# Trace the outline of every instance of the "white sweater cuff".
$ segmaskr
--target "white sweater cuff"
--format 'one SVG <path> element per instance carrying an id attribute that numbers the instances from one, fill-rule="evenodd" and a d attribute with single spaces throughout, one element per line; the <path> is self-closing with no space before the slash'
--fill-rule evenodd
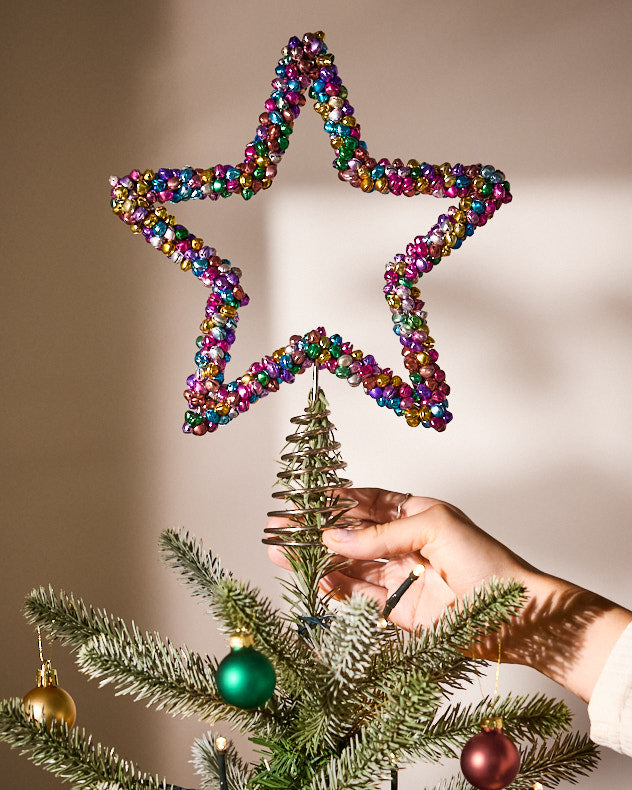
<path id="1" fill-rule="evenodd" d="M 610 748 L 618 752 L 632 756 L 632 622 L 623 633 L 615 645 L 603 668 L 593 691 L 588 708 L 591 726 L 590 737 L 596 743 Z"/>

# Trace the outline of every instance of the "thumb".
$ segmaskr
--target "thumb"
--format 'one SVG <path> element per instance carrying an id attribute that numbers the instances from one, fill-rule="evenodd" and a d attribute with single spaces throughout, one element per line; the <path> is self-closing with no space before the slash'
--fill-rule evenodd
<path id="1" fill-rule="evenodd" d="M 376 524 L 358 529 L 331 529 L 323 531 L 323 541 L 328 548 L 336 553 L 352 559 L 373 559 L 396 556 L 419 551 L 429 558 L 427 552 L 428 547 L 437 537 L 447 515 L 446 511 L 451 512 L 445 503 L 438 503 L 420 513 L 381 524 Z"/>

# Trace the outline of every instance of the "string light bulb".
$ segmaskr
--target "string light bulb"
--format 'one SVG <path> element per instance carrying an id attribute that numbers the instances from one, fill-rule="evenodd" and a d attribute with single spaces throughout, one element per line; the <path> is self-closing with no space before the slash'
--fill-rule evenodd
<path id="1" fill-rule="evenodd" d="M 399 602 L 409 587 L 423 575 L 425 571 L 423 564 L 417 564 L 411 571 L 407 577 L 391 596 L 387 600 L 382 613 L 382 618 L 386 620 L 394 608 Z"/>
<path id="2" fill-rule="evenodd" d="M 215 740 L 215 745 L 217 752 L 218 769 L 220 785 L 220 790 L 228 790 L 226 766 L 226 751 L 228 744 L 228 742 L 226 738 L 222 736 L 217 736 Z"/>
<path id="3" fill-rule="evenodd" d="M 398 768 L 395 753 L 391 752 L 389 756 L 391 765 L 390 773 L 391 777 L 390 790 L 398 790 Z"/>

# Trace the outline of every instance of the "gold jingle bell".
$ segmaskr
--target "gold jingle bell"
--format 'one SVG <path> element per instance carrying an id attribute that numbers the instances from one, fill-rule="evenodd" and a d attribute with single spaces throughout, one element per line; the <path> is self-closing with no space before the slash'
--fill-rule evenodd
<path id="1" fill-rule="evenodd" d="M 76 706 L 71 696 L 62 688 L 58 686 L 57 673 L 51 666 L 50 659 L 42 664 L 37 673 L 37 686 L 28 692 L 23 699 L 24 706 L 28 715 L 41 723 L 45 721 L 48 732 L 54 719 L 59 726 L 63 721 L 70 730 L 76 721 Z"/>

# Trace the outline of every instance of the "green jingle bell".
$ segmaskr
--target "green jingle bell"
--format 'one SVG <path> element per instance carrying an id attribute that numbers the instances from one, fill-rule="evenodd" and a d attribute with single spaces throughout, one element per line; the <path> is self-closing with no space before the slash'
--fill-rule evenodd
<path id="1" fill-rule="evenodd" d="M 220 662 L 216 675 L 216 681 L 219 694 L 227 704 L 247 710 L 259 707 L 269 700 L 274 693 L 276 674 L 271 664 L 263 654 L 254 649 L 254 642 L 251 635 L 243 632 L 237 632 L 231 636 L 230 642 L 231 652 Z"/>

